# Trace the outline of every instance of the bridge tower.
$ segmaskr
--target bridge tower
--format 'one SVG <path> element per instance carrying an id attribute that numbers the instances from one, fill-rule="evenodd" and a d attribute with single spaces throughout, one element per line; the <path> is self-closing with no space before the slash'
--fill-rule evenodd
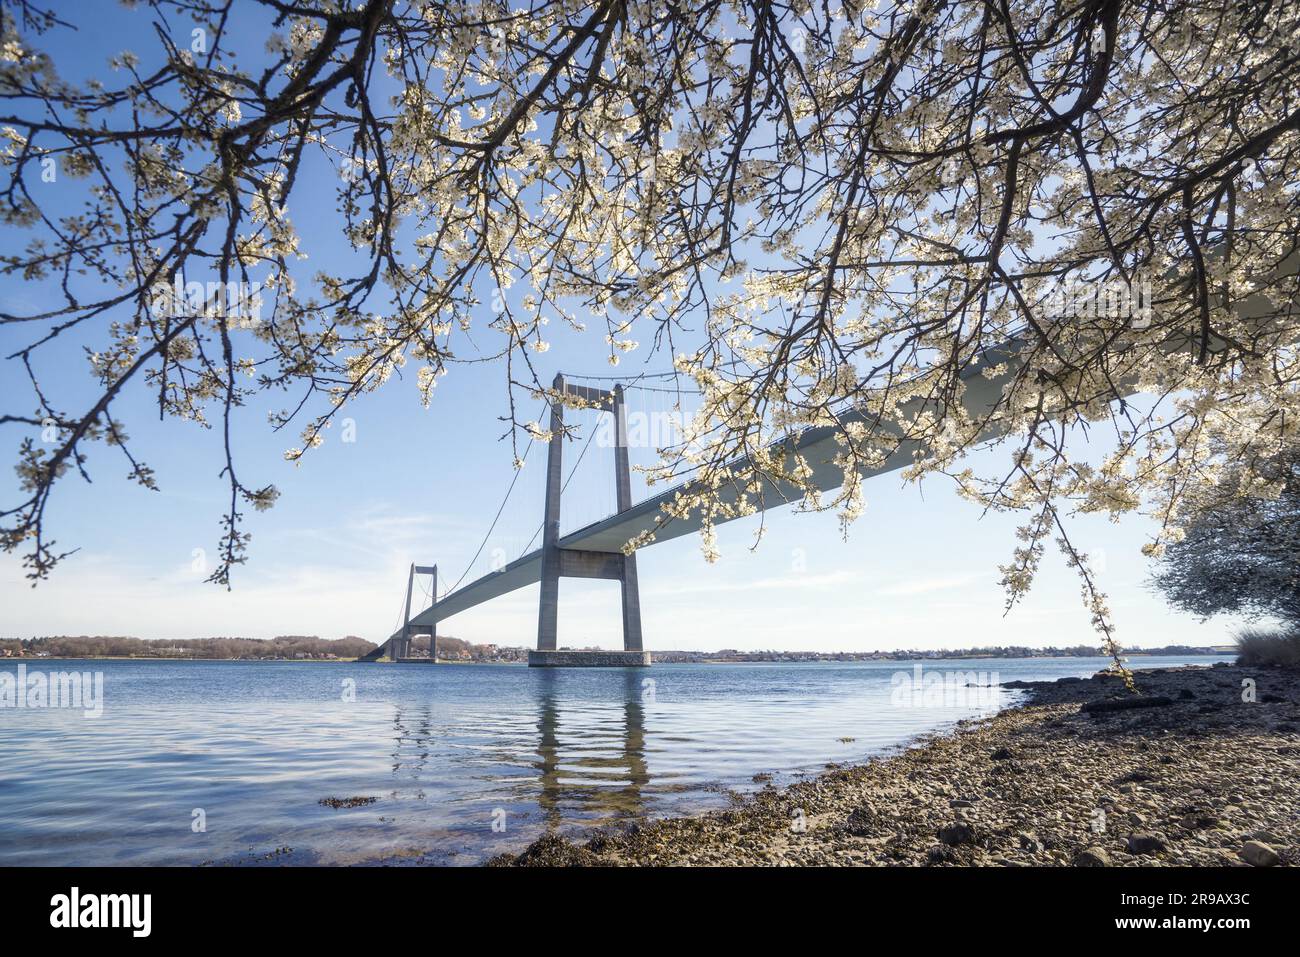
<path id="1" fill-rule="evenodd" d="M 530 667 L 575 666 L 649 666 L 651 656 L 643 648 L 636 555 L 561 548 L 559 543 L 564 431 L 563 401 L 551 401 L 549 429 L 551 434 L 549 443 L 541 553 L 542 563 L 537 648 L 528 655 Z M 559 583 L 562 576 L 620 581 L 624 651 L 577 652 L 557 650 Z M 623 387 L 617 384 L 612 391 L 565 383 L 564 374 L 556 374 L 552 390 L 558 395 L 570 394 L 614 416 L 616 505 L 620 513 L 632 507 L 626 407 Z"/>
<path id="2" fill-rule="evenodd" d="M 434 604 L 437 600 L 438 578 L 437 566 L 421 566 L 413 563 L 410 567 L 405 602 L 403 625 L 400 635 L 390 640 L 388 649 L 391 660 L 409 659 L 411 655 L 412 636 L 424 632 L 430 636 L 430 649 L 429 660 L 436 663 L 436 621 L 428 625 L 412 625 L 411 620 L 411 605 L 415 575 L 431 575 L 431 594 Z"/>

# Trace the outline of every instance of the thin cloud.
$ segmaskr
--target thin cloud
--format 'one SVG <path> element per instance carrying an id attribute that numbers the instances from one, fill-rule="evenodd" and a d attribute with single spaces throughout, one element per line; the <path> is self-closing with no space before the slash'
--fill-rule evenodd
<path id="1" fill-rule="evenodd" d="M 874 594 L 881 596 L 895 597 L 917 595 L 958 589 L 980 582 L 984 576 L 974 575 L 941 578 L 911 579 L 874 589 Z"/>

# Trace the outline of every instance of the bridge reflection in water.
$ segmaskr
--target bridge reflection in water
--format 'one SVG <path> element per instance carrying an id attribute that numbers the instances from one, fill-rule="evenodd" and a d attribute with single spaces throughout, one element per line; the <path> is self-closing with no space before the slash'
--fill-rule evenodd
<path id="1" fill-rule="evenodd" d="M 377 699 L 371 713 L 382 720 L 386 734 L 368 739 L 376 757 L 382 755 L 383 792 L 350 789 L 349 794 L 381 793 L 381 801 L 350 816 L 349 825 L 374 822 L 387 849 L 434 863 L 480 861 L 504 851 L 517 851 L 548 832 L 579 840 L 596 827 L 729 807 L 737 795 L 795 780 L 835 762 L 860 759 L 900 744 L 914 734 L 981 713 L 995 705 L 900 707 L 893 701 L 900 662 L 885 661 L 787 664 L 665 665 L 655 669 L 384 666 L 356 668 L 384 684 L 368 689 Z M 990 668 L 984 661 L 960 663 L 963 668 Z"/>
<path id="2" fill-rule="evenodd" d="M 644 669 L 588 670 L 575 683 L 575 674 L 551 669 L 532 669 L 512 683 L 513 696 L 493 703 L 448 682 L 434 681 L 424 701 L 399 703 L 389 717 L 386 750 L 391 786 L 376 809 L 385 808 L 379 822 L 393 829 L 391 850 L 405 856 L 418 853 L 435 862 L 445 855 L 466 862 L 506 850 L 516 850 L 548 832 L 576 837 L 594 828 L 684 809 L 673 802 L 685 788 L 678 773 L 651 775 L 647 743 L 647 715 L 653 707 L 655 682 Z M 474 682 L 475 672 L 440 669 L 439 678 L 452 672 Z M 493 826 L 504 816 L 505 830 Z"/>
<path id="3" fill-rule="evenodd" d="M 502 852 L 519 850 L 549 832 L 580 841 L 594 828 L 729 807 L 737 795 L 795 780 L 832 762 L 859 759 L 904 742 L 910 735 L 985 711 L 985 706 L 899 707 L 891 703 L 898 662 L 855 663 L 668 665 L 655 669 L 571 669 L 402 665 L 365 671 L 392 683 L 384 696 L 396 709 L 383 716 L 392 737 L 383 743 L 389 792 L 369 812 L 389 849 L 433 863 L 481 861 Z"/>
<path id="4" fill-rule="evenodd" d="M 607 820 L 640 816 L 645 810 L 645 789 L 650 780 L 645 748 L 645 700 L 655 686 L 645 684 L 644 672 L 628 669 L 622 673 L 624 694 L 621 724 L 605 716 L 598 727 L 585 726 L 572 736 L 565 734 L 556 686 L 564 677 L 549 670 L 539 673 L 540 697 L 537 725 L 538 738 L 536 767 L 539 772 L 540 793 L 536 798 L 548 830 L 559 828 L 565 821 L 566 811 L 578 811 L 583 819 Z"/>

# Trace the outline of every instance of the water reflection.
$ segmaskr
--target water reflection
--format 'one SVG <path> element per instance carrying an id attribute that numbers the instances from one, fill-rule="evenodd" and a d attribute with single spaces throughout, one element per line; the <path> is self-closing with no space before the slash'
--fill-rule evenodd
<path id="1" fill-rule="evenodd" d="M 556 830 L 566 823 L 566 814 L 589 821 L 642 816 L 646 809 L 644 790 L 650 779 L 646 754 L 645 706 L 641 671 L 627 668 L 621 677 L 622 704 L 608 710 L 576 706 L 562 725 L 559 685 L 563 677 L 549 670 L 538 674 L 537 747 L 538 794 L 536 800 L 547 830 Z"/>
<path id="2" fill-rule="evenodd" d="M 423 801 L 425 794 L 423 783 L 433 778 L 432 758 L 436 743 L 434 731 L 435 721 L 435 705 L 431 702 L 421 707 L 396 705 L 393 712 L 391 765 L 394 784 L 393 797 L 403 797 L 406 785 L 414 789 L 413 797 Z"/>
<path id="3" fill-rule="evenodd" d="M 508 703 L 486 704 L 476 697 L 466 701 L 452 687 L 425 687 L 421 701 L 394 701 L 382 744 L 389 772 L 385 801 L 376 807 L 379 823 L 414 829 L 431 828 L 444 841 L 456 833 L 479 847 L 500 842 L 491 825 L 507 810 L 510 838 L 517 839 L 523 829 L 530 840 L 544 833 L 646 817 L 657 810 L 655 799 L 671 788 L 664 780 L 651 781 L 647 742 L 647 690 L 643 671 L 627 670 L 575 677 L 544 669 L 525 675 L 525 693 Z"/>

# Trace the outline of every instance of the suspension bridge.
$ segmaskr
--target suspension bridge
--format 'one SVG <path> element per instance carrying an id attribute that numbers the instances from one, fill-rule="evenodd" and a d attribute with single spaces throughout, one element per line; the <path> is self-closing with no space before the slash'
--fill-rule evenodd
<path id="1" fill-rule="evenodd" d="M 436 628 L 441 621 L 526 586 L 540 583 L 536 650 L 529 653 L 530 666 L 596 665 L 635 666 L 650 664 L 642 634 L 636 554 L 623 554 L 624 545 L 648 532 L 655 537 L 648 547 L 698 531 L 703 524 L 700 512 L 667 518 L 663 506 L 690 490 L 690 478 L 662 492 L 633 501 L 629 460 L 627 391 L 646 388 L 633 382 L 606 389 L 569 381 L 558 373 L 551 389 L 556 396 L 572 395 L 613 423 L 613 475 L 601 480 L 615 495 L 607 513 L 562 532 L 560 511 L 573 474 L 563 477 L 565 403 L 549 400 L 549 443 L 541 523 L 518 557 L 465 584 L 469 569 L 440 597 L 437 567 L 411 565 L 400 626 L 363 661 L 387 656 L 396 660 L 410 660 L 413 635 L 429 634 L 431 661 L 436 661 Z M 557 648 L 557 627 L 561 578 L 613 579 L 621 584 L 623 651 L 579 652 Z M 960 401 L 967 417 L 984 425 L 976 441 L 989 441 L 1006 433 L 1002 393 L 1019 372 L 1027 332 L 1023 330 L 965 367 Z M 891 428 L 850 407 L 837 415 L 839 425 L 809 428 L 776 443 L 783 452 L 798 452 L 811 471 L 808 482 L 826 493 L 843 485 L 843 471 L 834 461 L 841 448 L 835 437 L 857 422 L 867 425 L 879 436 Z M 804 491 L 792 483 L 758 472 L 747 459 L 728 463 L 733 480 L 713 493 L 724 506 L 735 504 L 742 489 L 758 478 L 764 508 L 801 501 Z M 1257 291 L 1233 306 L 1239 317 L 1258 323 L 1257 334 L 1269 335 L 1282 315 L 1295 315 L 1300 301 L 1293 293 L 1284 308 Z M 896 431 L 893 451 L 876 466 L 860 471 L 864 480 L 914 463 L 921 446 Z M 1292 251 L 1269 271 L 1277 289 L 1293 288 L 1300 277 L 1300 252 Z M 1199 348 L 1199 329 L 1167 334 L 1160 348 L 1168 355 Z M 411 604 L 416 575 L 432 577 L 429 606 L 412 617 Z M 1120 374 L 1110 380 L 1117 397 L 1138 392 L 1136 378 Z M 906 418 L 924 414 L 929 400 L 917 399 L 902 408 Z M 487 536 L 495 529 L 520 474 L 518 469 Z M 1207 347 L 1216 353 L 1227 344 L 1211 333 Z M 574 471 L 585 457 L 593 431 L 574 465 Z M 729 520 L 723 512 L 713 524 Z M 600 377 L 572 376 L 590 382 Z"/>
<path id="2" fill-rule="evenodd" d="M 605 479 L 615 492 L 612 513 L 562 534 L 561 509 L 569 479 L 564 479 L 565 404 L 558 400 L 549 402 L 549 438 L 539 546 L 529 542 L 523 554 L 462 586 L 459 582 L 439 597 L 437 566 L 411 565 L 400 627 L 365 659 L 436 661 L 437 625 L 446 619 L 521 588 L 540 583 L 536 649 L 529 654 L 529 666 L 643 666 L 651 663 L 642 632 L 636 553 L 624 554 L 622 546 L 646 532 L 654 533 L 654 541 L 645 548 L 701 530 L 702 518 L 697 510 L 686 517 L 667 518 L 662 506 L 689 490 L 691 479 L 633 502 L 629 455 L 627 393 L 638 386 L 618 384 L 607 390 L 568 381 L 559 373 L 551 386 L 554 395 L 571 395 L 612 420 L 613 474 Z M 620 582 L 623 644 L 622 651 L 575 651 L 559 648 L 557 629 L 561 578 L 605 579 Z M 1015 376 L 1019 339 L 988 351 L 965 371 L 964 403 L 968 415 L 988 423 L 981 440 L 1001 434 L 996 414 L 1003 389 Z M 810 483 L 823 492 L 843 485 L 843 471 L 834 461 L 841 449 L 835 435 L 850 423 L 865 421 L 862 413 L 853 409 L 840 416 L 841 425 L 810 428 L 777 444 L 799 454 L 811 470 Z M 766 507 L 798 502 L 805 494 L 796 484 L 759 474 Z M 882 464 L 863 472 L 864 479 L 896 470 L 913 462 L 919 445 L 902 437 Z M 756 476 L 748 461 L 736 461 L 728 466 L 736 479 L 717 493 L 723 505 L 735 504 L 741 489 Z M 431 577 L 430 606 L 412 616 L 411 604 L 416 576 Z M 413 637 L 428 634 L 431 648 L 429 658 L 412 658 Z M 913 411 L 922 412 L 923 403 L 917 402 Z"/>

